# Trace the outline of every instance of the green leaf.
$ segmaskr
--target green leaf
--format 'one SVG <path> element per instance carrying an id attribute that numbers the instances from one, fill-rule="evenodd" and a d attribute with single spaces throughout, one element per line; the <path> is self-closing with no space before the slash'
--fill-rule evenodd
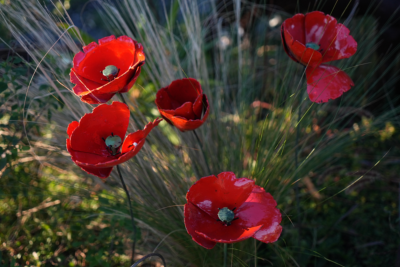
<path id="1" fill-rule="evenodd" d="M 7 159 L 5 158 L 1 158 L 0 161 L 0 170 L 1 170 L 5 167 L 7 163 Z"/>
<path id="2" fill-rule="evenodd" d="M 8 89 L 8 87 L 7 83 L 3 82 L 0 82 L 0 93 L 1 93 L 6 90 Z"/>

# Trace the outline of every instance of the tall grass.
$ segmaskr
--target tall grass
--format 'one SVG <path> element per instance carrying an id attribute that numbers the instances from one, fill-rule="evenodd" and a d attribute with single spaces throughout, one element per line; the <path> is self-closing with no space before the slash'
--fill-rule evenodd
<path id="1" fill-rule="evenodd" d="M 156 12 L 147 0 L 127 0 L 123 1 L 97 1 L 98 11 L 107 23 L 110 34 L 131 36 L 145 47 L 146 62 L 141 76 L 128 100 L 133 116 L 128 132 L 143 128 L 145 124 L 160 115 L 153 103 L 156 91 L 175 79 L 190 77 L 198 79 L 209 99 L 211 111 L 207 122 L 196 131 L 200 138 L 200 145 L 192 132 L 181 133 L 164 122 L 148 136 L 146 144 L 138 155 L 120 167 L 134 201 L 135 220 L 141 230 L 151 233 L 151 242 L 139 237 L 137 249 L 141 255 L 154 251 L 162 253 L 170 266 L 222 266 L 222 246 L 217 245 L 213 250 L 207 250 L 196 244 L 186 232 L 183 221 L 183 207 L 187 190 L 199 178 L 210 175 L 208 167 L 214 175 L 224 171 L 233 171 L 237 177 L 252 178 L 274 196 L 283 215 L 283 233 L 278 242 L 266 246 L 251 239 L 228 246 L 228 258 L 232 266 L 248 266 L 253 263 L 257 248 L 262 247 L 263 254 L 257 254 L 265 265 L 284 266 L 298 266 L 303 264 L 301 254 L 308 249 L 301 241 L 305 234 L 300 226 L 308 224 L 300 209 L 296 211 L 295 186 L 311 173 L 320 173 L 336 164 L 342 151 L 351 151 L 351 145 L 372 127 L 381 128 L 398 113 L 398 108 L 388 109 L 386 105 L 373 116 L 365 109 L 374 101 L 385 98 L 385 88 L 389 88 L 398 80 L 394 74 L 398 48 L 394 48 L 382 57 L 377 57 L 377 49 L 382 31 L 377 31 L 375 18 L 368 15 L 353 18 L 347 25 L 358 44 L 358 52 L 350 58 L 334 63 L 353 78 L 355 86 L 338 100 L 323 104 L 314 104 L 307 99 L 304 69 L 289 59 L 282 49 L 280 37 L 280 24 L 271 27 L 269 23 L 274 17 L 284 19 L 292 16 L 268 4 L 252 4 L 253 19 L 244 35 L 241 34 L 240 18 L 244 1 L 234 1 L 234 12 L 225 14 L 226 20 L 217 15 L 223 7 L 215 1 L 173 1 L 169 4 L 159 0 L 162 12 Z M 30 84 L 22 89 L 33 101 L 44 96 L 39 87 L 44 84 L 49 85 L 55 98 L 65 103 L 65 109 L 54 114 L 51 122 L 42 117 L 40 121 L 52 130 L 31 144 L 30 152 L 45 169 L 47 161 L 68 173 L 61 178 L 53 177 L 58 183 L 69 186 L 84 182 L 106 188 L 111 195 L 124 196 L 114 185 L 120 183 L 115 170 L 104 184 L 95 177 L 90 177 L 69 161 L 65 146 L 67 124 L 92 110 L 92 106 L 83 103 L 73 93 L 68 74 L 73 57 L 85 43 L 65 9 L 52 13 L 38 2 L 20 0 L 0 5 L 2 21 L 31 58 L 32 76 L 17 78 Z M 128 210 L 122 213 L 110 204 L 108 216 L 128 218 Z M 30 109 L 30 103 L 25 103 L 25 114 L 38 112 Z M 374 12 L 377 4 L 371 3 L 370 14 Z M 302 192 L 299 198 L 309 198 Z M 327 196 L 323 201 L 335 201 Z M 337 259 L 326 259 L 326 264 Z M 56 148 L 50 154 L 47 148 Z M 363 123 L 368 116 L 369 124 Z"/>

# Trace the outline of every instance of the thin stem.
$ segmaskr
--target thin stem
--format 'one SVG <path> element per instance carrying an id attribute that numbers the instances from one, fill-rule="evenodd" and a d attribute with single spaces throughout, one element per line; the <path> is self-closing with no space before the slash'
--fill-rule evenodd
<path id="1" fill-rule="evenodd" d="M 211 171 L 209 166 L 208 163 L 208 162 L 203 149 L 203 146 L 195 130 L 193 130 L 193 132 L 200 146 L 201 151 L 205 162 L 209 173 L 211 176 Z"/>
<path id="2" fill-rule="evenodd" d="M 254 239 L 254 266 L 257 267 L 257 241 L 258 240 Z"/>
<path id="3" fill-rule="evenodd" d="M 227 248 L 228 244 L 226 243 L 224 243 L 224 260 L 223 267 L 227 267 Z"/>
<path id="4" fill-rule="evenodd" d="M 119 165 L 117 165 L 117 170 L 122 184 L 128 200 L 130 211 L 131 220 L 133 228 L 133 239 L 132 250 L 131 263 L 133 263 L 134 259 L 135 250 L 136 242 L 136 227 L 134 222 L 134 218 L 132 206 L 129 192 L 128 191 L 122 176 L 121 173 Z"/>
<path id="5" fill-rule="evenodd" d="M 153 257 L 151 256 L 156 256 L 160 258 L 161 258 L 161 259 L 163 263 L 164 267 L 167 267 L 167 265 L 165 261 L 165 260 L 161 254 L 157 253 L 152 253 L 148 254 L 139 260 L 134 264 L 130 267 L 134 267 L 138 266 L 138 264 L 142 262 L 148 258 Z"/>
<path id="6" fill-rule="evenodd" d="M 295 170 L 296 176 L 295 174 L 294 180 L 296 181 L 298 180 L 298 173 L 297 168 L 298 170 L 298 166 L 299 142 L 300 129 L 301 111 L 301 101 L 298 108 L 298 121 L 296 129 L 295 146 L 296 146 L 295 153 Z M 295 203 L 297 215 L 297 221 L 300 222 L 300 217 L 299 188 L 299 184 L 297 181 L 293 187 L 295 187 Z M 300 227 L 299 222 L 297 226 L 298 228 L 298 247 L 300 243 Z"/>

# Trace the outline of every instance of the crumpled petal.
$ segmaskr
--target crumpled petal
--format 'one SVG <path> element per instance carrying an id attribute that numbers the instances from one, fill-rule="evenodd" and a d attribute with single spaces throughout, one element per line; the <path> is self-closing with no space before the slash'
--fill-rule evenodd
<path id="1" fill-rule="evenodd" d="M 202 110 L 204 110 L 205 109 L 203 117 L 201 119 L 197 119 L 189 120 L 185 118 L 179 116 L 175 116 L 171 110 L 164 110 L 159 108 L 159 111 L 163 118 L 168 122 L 172 124 L 176 127 L 182 132 L 196 129 L 202 125 L 207 119 L 209 114 L 209 107 L 208 100 L 206 95 L 202 95 L 204 96 L 202 100 Z M 196 110 L 197 114 L 199 114 L 198 109 L 198 102 L 196 102 Z"/>
<path id="2" fill-rule="evenodd" d="M 354 84 L 350 77 L 344 72 L 338 68 L 334 66 L 326 65 L 321 65 L 316 68 L 308 67 L 306 70 L 307 86 L 307 90 L 310 100 L 317 103 L 321 103 L 326 102 L 331 99 L 335 99 L 341 96 L 345 92 L 351 89 Z"/>
<path id="3" fill-rule="evenodd" d="M 211 217 L 218 220 L 218 210 L 226 207 L 232 210 L 232 209 L 240 207 L 250 195 L 255 181 L 245 178 L 237 179 L 233 172 L 222 172 L 217 177 L 213 175 L 202 178 L 191 187 L 186 196 L 187 200 L 205 212 Z"/>

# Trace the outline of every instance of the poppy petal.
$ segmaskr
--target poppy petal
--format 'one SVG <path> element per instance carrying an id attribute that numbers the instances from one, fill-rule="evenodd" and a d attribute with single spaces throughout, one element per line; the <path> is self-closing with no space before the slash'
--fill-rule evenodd
<path id="1" fill-rule="evenodd" d="M 240 226 L 245 228 L 254 226 L 259 225 L 263 225 L 258 232 L 257 239 L 263 241 L 259 239 L 268 240 L 271 238 L 277 238 L 271 242 L 275 242 L 279 235 L 276 237 L 276 233 L 281 232 L 276 228 L 280 228 L 281 217 L 281 213 L 276 207 L 277 203 L 273 198 L 270 193 L 265 192 L 265 190 L 258 186 L 254 186 L 252 191 L 250 195 L 242 205 L 235 212 L 235 216 L 239 218 L 236 222 Z M 259 231 L 263 231 L 259 233 Z"/>
<path id="2" fill-rule="evenodd" d="M 183 118 L 187 120 L 191 120 L 195 119 L 195 115 L 193 111 L 193 104 L 189 102 L 187 102 L 180 106 L 180 107 L 175 109 L 174 114 L 174 116 Z"/>
<path id="3" fill-rule="evenodd" d="M 268 226 L 264 226 L 259 229 L 254 235 L 253 238 L 265 243 L 269 243 L 276 242 L 279 238 L 281 234 L 282 230 L 282 226 L 280 225 L 276 222 L 275 221 L 272 225 Z"/>
<path id="4" fill-rule="evenodd" d="M 128 135 L 125 139 L 122 145 L 121 149 L 121 153 L 123 154 L 134 149 L 134 143 L 140 144 L 138 143 L 145 139 L 152 129 L 157 126 L 163 120 L 159 118 L 157 119 L 156 119 L 152 122 L 150 122 L 145 126 L 143 130 L 139 130 L 135 132 Z"/>
<path id="5" fill-rule="evenodd" d="M 251 193 L 254 185 L 254 181 L 246 178 L 236 178 L 234 172 L 222 172 L 217 177 L 213 175 L 202 178 L 191 187 L 186 196 L 187 200 L 205 212 L 214 219 L 218 219 L 218 210 L 226 207 L 232 210 L 241 206 L 249 196 Z"/>
<path id="6" fill-rule="evenodd" d="M 350 30 L 342 24 L 337 24 L 333 32 L 335 36 L 333 41 L 328 48 L 324 54 L 323 52 L 323 58 L 322 62 L 327 62 L 341 59 L 350 57 L 356 53 L 357 49 L 357 43 L 354 39 L 350 34 Z"/>
<path id="7" fill-rule="evenodd" d="M 203 103 L 205 96 L 206 95 L 202 94 L 198 96 L 193 105 L 193 111 L 195 115 L 195 119 L 200 119 L 202 115 L 203 109 L 203 108 L 206 109 L 207 107 L 207 105 Z"/>
<path id="8" fill-rule="evenodd" d="M 318 11 L 313 11 L 305 15 L 305 43 L 313 43 L 318 45 L 325 51 L 330 45 L 334 39 L 336 33 L 335 31 L 335 27 L 337 23 L 336 19 L 330 15 L 326 15 L 322 12 Z"/>
<path id="9" fill-rule="evenodd" d="M 262 225 L 257 226 L 248 228 L 247 229 L 236 226 L 234 221 L 231 225 L 227 226 L 220 222 L 214 221 L 213 225 L 209 223 L 207 224 L 202 224 L 202 226 L 198 227 L 196 231 L 199 235 L 207 239 L 215 242 L 224 243 L 232 243 L 241 241 L 249 238 L 253 236 L 262 226 Z"/>
<path id="10" fill-rule="evenodd" d="M 194 102 L 199 94 L 202 94 L 202 90 L 199 82 L 196 80 L 192 78 L 188 78 L 184 79 L 181 79 L 173 81 L 167 88 L 167 91 L 171 99 L 171 100 L 175 100 L 172 103 L 172 108 L 175 109 L 179 107 L 185 103 L 188 102 L 194 103 Z"/>
<path id="11" fill-rule="evenodd" d="M 105 103 L 109 101 L 115 94 L 116 93 L 104 94 L 100 94 L 95 91 L 90 94 L 86 95 L 85 95 L 81 97 L 81 101 L 90 104 L 94 104 Z"/>
<path id="12" fill-rule="evenodd" d="M 112 170 L 112 167 L 104 168 L 98 168 L 92 165 L 94 165 L 103 162 L 109 161 L 110 160 L 106 157 L 91 153 L 76 151 L 72 149 L 70 139 L 67 139 L 66 144 L 67 149 L 71 156 L 72 161 L 75 163 L 82 169 L 88 173 L 96 176 L 103 179 L 107 178 L 110 174 Z M 69 128 L 74 126 L 75 124 L 71 123 L 69 127 Z"/>
<path id="13" fill-rule="evenodd" d="M 159 109 L 169 110 L 172 109 L 171 99 L 169 95 L 166 87 L 159 90 L 156 95 L 156 101 L 155 99 L 156 104 Z"/>
<path id="14" fill-rule="evenodd" d="M 116 39 L 115 36 L 111 36 L 100 39 L 98 45 L 94 42 L 83 48 L 84 52 L 80 52 L 76 54 L 73 60 L 73 67 L 70 74 L 71 80 L 76 85 L 74 88 L 74 93 L 80 96 L 85 95 L 98 91 L 97 94 L 107 94 L 119 92 L 125 92 L 129 91 L 135 82 L 145 61 L 145 56 L 143 52 L 143 46 L 130 38 L 126 36 L 122 36 Z M 102 70 L 111 65 L 118 68 L 118 75 L 109 81 L 107 77 L 103 75 Z M 82 98 L 89 103 L 97 104 L 106 102 L 101 98 L 96 102 L 94 97 Z"/>
<path id="15" fill-rule="evenodd" d="M 104 168 L 96 168 L 84 166 L 77 164 L 80 168 L 89 174 L 94 175 L 102 179 L 106 179 L 110 175 L 113 168 L 114 167 Z"/>
<path id="16" fill-rule="evenodd" d="M 298 40 L 294 40 L 294 39 L 288 31 L 284 31 L 284 36 L 286 48 L 290 51 L 290 55 L 291 55 L 298 60 L 301 64 L 306 65 L 312 65 L 310 66 L 318 65 L 321 63 L 322 57 L 321 53 L 313 49 L 309 48 L 306 47 L 305 44 L 299 42 Z"/>
<path id="17" fill-rule="evenodd" d="M 113 134 L 119 136 L 124 141 L 126 131 L 128 127 L 130 113 L 127 105 L 119 102 L 113 102 L 111 105 L 103 104 L 95 108 L 92 113 L 85 114 L 81 119 L 78 126 L 71 135 L 71 146 L 74 150 L 84 152 L 92 153 L 104 156 L 109 156 L 110 154 L 107 150 L 104 139 Z"/>
<path id="18" fill-rule="evenodd" d="M 105 83 L 106 82 L 100 83 L 98 83 L 81 76 L 76 73 L 74 69 L 71 69 L 70 76 L 70 81 L 75 85 L 73 89 L 74 93 L 79 96 L 85 95 L 98 88 L 104 85 Z"/>
<path id="19" fill-rule="evenodd" d="M 195 231 L 200 228 L 202 224 L 210 224 L 208 223 L 214 224 L 216 221 L 194 205 L 190 203 L 185 204 L 184 209 L 184 223 L 187 231 L 194 241 L 200 245 L 208 249 L 212 249 L 215 246 L 216 242 L 210 240 L 203 237 Z"/>
<path id="20" fill-rule="evenodd" d="M 327 102 L 330 99 L 335 99 L 341 96 L 345 92 L 351 89 L 354 84 L 350 77 L 344 72 L 338 68 L 334 66 L 326 65 L 321 65 L 316 68 L 309 67 L 306 69 L 307 85 L 307 90 L 310 100 L 317 103 Z"/>
<path id="21" fill-rule="evenodd" d="M 67 132 L 68 136 L 70 137 L 73 131 L 79 126 L 79 122 L 78 121 L 74 121 L 72 122 L 68 125 Z"/>
<path id="22" fill-rule="evenodd" d="M 170 110 L 167 110 L 159 109 L 159 111 L 163 118 L 170 122 L 182 132 L 196 129 L 202 125 L 207 119 L 209 114 L 209 107 L 208 100 L 206 95 L 204 95 L 203 103 L 206 107 L 206 109 L 204 115 L 202 119 L 190 120 L 184 119 L 186 118 L 177 117 L 172 114 L 171 114 Z"/>
<path id="23" fill-rule="evenodd" d="M 286 19 L 282 24 L 283 29 L 288 33 L 293 40 L 294 41 L 299 41 L 299 42 L 304 44 L 305 42 L 305 36 L 304 27 L 305 29 L 304 22 L 305 18 L 304 14 L 297 14 L 291 18 Z"/>

